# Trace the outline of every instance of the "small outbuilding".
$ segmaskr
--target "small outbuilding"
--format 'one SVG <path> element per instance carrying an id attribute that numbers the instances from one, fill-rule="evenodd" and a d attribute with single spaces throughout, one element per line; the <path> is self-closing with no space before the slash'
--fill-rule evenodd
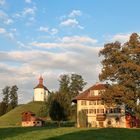
<path id="1" fill-rule="evenodd" d="M 26 111 L 28 112 L 22 112 L 21 116 L 22 114 L 22 121 L 21 125 L 24 127 L 33 126 L 44 126 L 45 122 L 42 118 L 39 118 L 34 115 L 36 114 L 30 111 Z"/>

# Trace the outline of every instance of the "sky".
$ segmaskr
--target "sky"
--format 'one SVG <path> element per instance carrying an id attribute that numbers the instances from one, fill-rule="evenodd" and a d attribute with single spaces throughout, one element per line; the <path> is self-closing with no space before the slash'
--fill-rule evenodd
<path id="1" fill-rule="evenodd" d="M 98 56 L 99 51 L 103 48 L 105 43 L 117 41 L 123 43 L 127 41 L 132 32 L 140 33 L 140 7 L 139 9 L 140 1 L 138 0 L 0 0 L 0 93 L 5 86 L 11 86 L 16 84 L 18 87 L 19 103 L 25 103 L 31 101 L 33 98 L 33 88 L 37 85 L 39 76 L 42 75 L 44 79 L 44 84 L 50 91 L 54 91 L 58 90 L 59 84 L 59 76 L 62 74 L 69 74 L 74 73 L 82 75 L 84 79 L 87 83 L 86 88 L 99 81 L 98 76 L 101 71 L 102 66 L 100 62 L 102 58 Z M 0 97 L 2 100 L 2 94 Z"/>

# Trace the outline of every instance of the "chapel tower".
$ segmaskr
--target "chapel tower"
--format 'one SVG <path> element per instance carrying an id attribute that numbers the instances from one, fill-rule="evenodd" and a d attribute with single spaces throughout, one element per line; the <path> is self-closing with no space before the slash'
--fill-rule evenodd
<path id="1" fill-rule="evenodd" d="M 48 98 L 48 96 L 49 90 L 47 89 L 48 88 L 43 85 L 43 78 L 41 75 L 38 80 L 38 84 L 35 88 L 34 86 L 34 101 L 46 101 Z"/>

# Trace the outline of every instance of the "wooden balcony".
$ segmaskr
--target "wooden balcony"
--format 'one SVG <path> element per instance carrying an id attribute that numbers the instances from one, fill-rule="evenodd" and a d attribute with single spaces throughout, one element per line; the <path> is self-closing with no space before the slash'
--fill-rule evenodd
<path id="1" fill-rule="evenodd" d="M 99 121 L 105 121 L 106 117 L 106 115 L 104 114 L 97 114 L 96 116 L 96 120 Z"/>

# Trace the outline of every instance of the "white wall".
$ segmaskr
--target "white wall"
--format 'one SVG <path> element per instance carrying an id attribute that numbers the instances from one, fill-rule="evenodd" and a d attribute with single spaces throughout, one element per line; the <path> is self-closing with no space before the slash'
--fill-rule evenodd
<path id="1" fill-rule="evenodd" d="M 44 90 L 46 89 L 41 88 L 38 88 L 34 89 L 34 101 L 43 101 L 47 100 L 48 95 L 48 91 Z"/>

